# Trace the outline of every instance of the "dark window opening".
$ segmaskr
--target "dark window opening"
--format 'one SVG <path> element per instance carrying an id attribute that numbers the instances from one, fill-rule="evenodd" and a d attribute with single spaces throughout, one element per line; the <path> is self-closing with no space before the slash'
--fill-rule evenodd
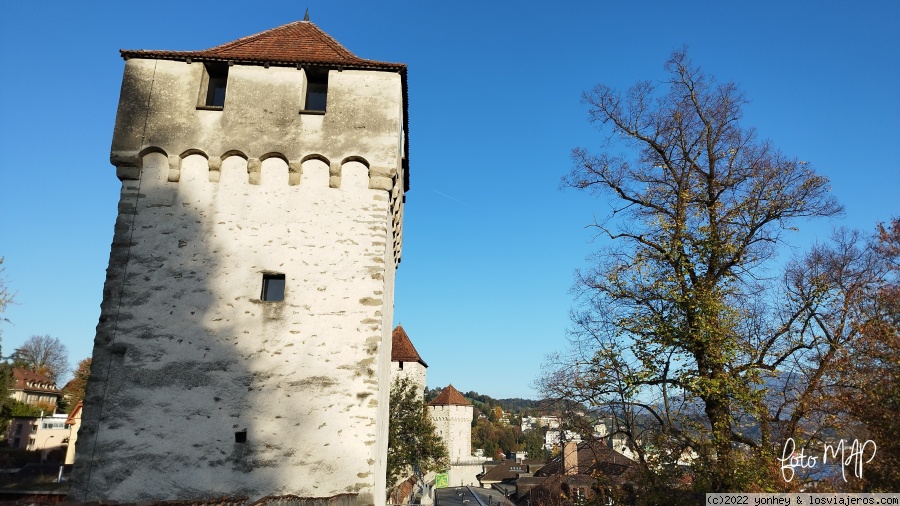
<path id="1" fill-rule="evenodd" d="M 285 286 L 286 282 L 284 274 L 263 274 L 263 281 L 261 299 L 263 301 L 284 301 Z"/>
<path id="2" fill-rule="evenodd" d="M 324 112 L 326 110 L 328 81 L 328 69 L 306 69 L 306 75 L 307 79 L 306 88 L 306 93 L 304 105 L 304 110 L 311 111 L 320 111 Z"/>
<path id="3" fill-rule="evenodd" d="M 403 370 L 404 368 L 404 364 L 401 360 L 399 363 L 399 370 Z"/>
<path id="4" fill-rule="evenodd" d="M 247 432 L 248 431 L 244 430 L 243 431 L 239 431 L 235 432 L 235 443 L 240 443 L 242 444 L 247 442 Z"/>
<path id="5" fill-rule="evenodd" d="M 227 82 L 228 72 L 228 68 L 227 64 L 218 64 L 209 63 L 205 64 L 208 80 L 204 105 L 214 107 L 224 107 Z"/>

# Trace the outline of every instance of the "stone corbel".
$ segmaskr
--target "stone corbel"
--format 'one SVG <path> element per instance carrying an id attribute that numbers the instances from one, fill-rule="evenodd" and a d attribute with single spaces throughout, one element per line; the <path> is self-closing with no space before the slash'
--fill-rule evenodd
<path id="1" fill-rule="evenodd" d="M 249 183 L 255 185 L 259 185 L 261 178 L 261 160 L 257 158 L 251 158 L 247 160 L 247 168 L 249 176 Z"/>
<path id="2" fill-rule="evenodd" d="M 208 158 L 209 180 L 211 182 L 216 182 L 216 183 L 220 181 L 222 160 L 219 156 L 213 156 Z"/>
<path id="3" fill-rule="evenodd" d="M 299 185 L 301 181 L 302 171 L 302 161 L 290 161 L 289 164 L 289 176 L 288 181 L 290 186 L 294 186 Z"/>
<path id="4" fill-rule="evenodd" d="M 170 182 L 179 182 L 180 178 L 182 158 L 177 155 L 168 155 L 168 163 L 169 167 L 167 181 Z"/>
<path id="5" fill-rule="evenodd" d="M 110 152 L 110 163 L 116 167 L 116 175 L 121 180 L 136 180 L 140 179 L 142 166 L 142 158 L 135 152 Z"/>
<path id="6" fill-rule="evenodd" d="M 394 184 L 396 174 L 396 170 L 382 167 L 377 167 L 373 166 L 369 168 L 369 189 L 379 189 L 388 191 L 392 191 Z"/>
<path id="7" fill-rule="evenodd" d="M 331 163 L 329 167 L 329 188 L 340 188 L 341 184 L 342 166 L 338 163 Z"/>

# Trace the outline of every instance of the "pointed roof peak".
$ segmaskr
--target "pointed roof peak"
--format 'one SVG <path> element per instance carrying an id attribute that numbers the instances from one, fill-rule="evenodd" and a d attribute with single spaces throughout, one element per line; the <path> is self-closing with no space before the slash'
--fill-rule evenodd
<path id="1" fill-rule="evenodd" d="M 123 58 L 152 58 L 182 60 L 195 59 L 193 60 L 230 61 L 253 64 L 265 64 L 300 65 L 304 64 L 341 66 L 349 68 L 403 71 L 407 67 L 403 64 L 377 61 L 358 57 L 309 20 L 308 9 L 303 21 L 295 21 L 207 49 L 195 51 L 121 50 Z"/>
<path id="2" fill-rule="evenodd" d="M 310 21 L 309 14 L 309 10 L 307 6 L 303 20 L 304 21 Z"/>
<path id="3" fill-rule="evenodd" d="M 451 384 L 450 384 L 440 392 L 438 396 L 427 405 L 431 406 L 446 405 L 452 405 L 471 406 L 472 404 Z"/>
<path id="4" fill-rule="evenodd" d="M 415 348 L 402 326 L 398 325 L 392 332 L 392 341 L 391 362 L 417 362 L 427 368 L 428 366 L 421 357 Z"/>

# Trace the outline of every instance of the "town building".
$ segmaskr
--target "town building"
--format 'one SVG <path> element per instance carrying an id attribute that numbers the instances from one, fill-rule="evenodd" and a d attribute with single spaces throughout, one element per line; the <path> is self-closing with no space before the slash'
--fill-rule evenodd
<path id="1" fill-rule="evenodd" d="M 633 460 L 608 447 L 607 442 L 600 441 L 578 443 L 572 442 L 565 443 L 560 454 L 553 458 L 531 476 L 522 476 L 516 482 L 516 504 L 547 505 L 559 505 L 592 503 L 597 504 L 612 504 L 619 500 L 626 504 L 632 504 L 634 499 L 632 495 L 634 482 L 639 476 L 637 465 Z"/>
<path id="2" fill-rule="evenodd" d="M 78 402 L 74 407 L 68 416 L 65 423 L 69 430 L 68 444 L 65 459 L 65 464 L 70 465 L 74 464 L 75 458 L 75 449 L 78 436 L 78 432 L 81 426 L 81 415 L 83 404 L 83 402 Z"/>
<path id="3" fill-rule="evenodd" d="M 124 73 L 110 157 L 122 186 L 83 412 L 69 500 L 135 502 L 291 495 L 309 506 L 339 499 L 342 504 L 384 504 L 395 269 L 401 258 L 403 202 L 408 189 L 406 65 L 359 58 L 311 22 L 305 19 L 200 51 L 123 50 Z"/>
<path id="4" fill-rule="evenodd" d="M 41 461 L 63 462 L 70 442 L 70 429 L 67 423 L 68 415 L 60 414 L 34 417 L 16 417 L 10 420 L 6 433 L 6 441 L 9 448 L 14 449 L 41 452 Z"/>
<path id="5" fill-rule="evenodd" d="M 561 448 L 564 443 L 569 441 L 578 443 L 582 442 L 581 436 L 578 432 L 566 429 L 567 430 L 550 429 L 544 434 L 545 438 L 545 442 L 543 446 L 544 450 L 550 451 Z"/>
<path id="6" fill-rule="evenodd" d="M 543 416 L 522 416 L 520 428 L 523 432 L 527 430 L 546 429 L 554 430 L 560 428 L 560 419 L 556 416 Z"/>
<path id="7" fill-rule="evenodd" d="M 47 414 L 52 414 L 55 410 L 62 393 L 57 387 L 54 381 L 44 374 L 17 367 L 12 369 L 12 385 L 9 389 L 10 397 L 20 402 L 46 409 Z"/>
<path id="8" fill-rule="evenodd" d="M 482 463 L 483 471 L 478 477 L 480 486 L 484 488 L 493 488 L 501 491 L 506 495 L 514 495 L 516 481 L 524 477 L 528 477 L 533 476 L 533 473 L 545 465 L 544 461 L 537 459 L 525 459 L 517 456 L 515 459 L 508 459 L 497 462 L 486 462 Z"/>

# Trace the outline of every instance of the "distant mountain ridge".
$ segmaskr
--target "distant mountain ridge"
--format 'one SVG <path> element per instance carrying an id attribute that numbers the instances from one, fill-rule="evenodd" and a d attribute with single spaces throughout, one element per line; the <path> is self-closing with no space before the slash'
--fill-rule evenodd
<path id="1" fill-rule="evenodd" d="M 559 409 L 553 406 L 550 400 L 538 400 L 519 398 L 509 398 L 497 399 L 485 394 L 481 394 L 475 391 L 468 391 L 466 392 L 461 392 L 464 397 L 473 403 L 480 411 L 486 411 L 482 406 L 487 406 L 492 407 L 499 406 L 504 412 L 520 414 L 527 412 L 547 412 Z M 426 403 L 435 398 L 443 388 L 426 388 L 425 395 Z"/>
<path id="2" fill-rule="evenodd" d="M 496 399 L 487 395 L 472 391 L 461 392 L 468 400 L 473 401 L 473 404 L 487 404 L 493 406 L 500 406 L 506 412 L 513 412 L 517 413 L 525 410 L 536 409 L 541 409 L 546 403 L 546 401 L 517 398 Z M 443 388 L 426 388 L 425 395 L 426 402 L 435 398 Z"/>

